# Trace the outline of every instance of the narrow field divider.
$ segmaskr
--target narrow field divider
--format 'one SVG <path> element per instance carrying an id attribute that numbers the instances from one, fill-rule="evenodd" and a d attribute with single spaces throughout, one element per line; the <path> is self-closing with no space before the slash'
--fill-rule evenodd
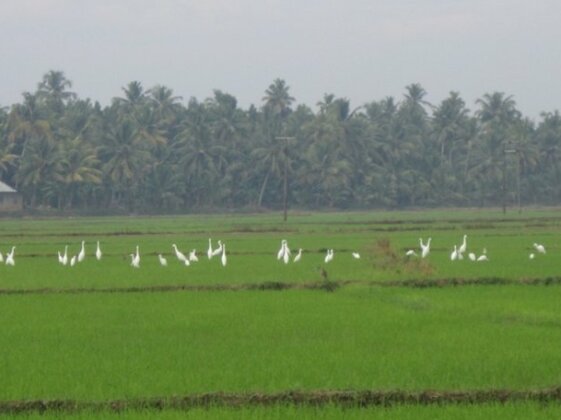
<path id="1" fill-rule="evenodd" d="M 0 414 L 20 414 L 32 412 L 60 412 L 101 411 L 121 412 L 127 410 L 187 410 L 197 408 L 224 407 L 246 407 L 284 405 L 311 406 L 336 405 L 352 407 L 406 405 L 480 404 L 491 403 L 530 402 L 552 403 L 561 401 L 561 386 L 538 390 L 514 390 L 500 389 L 457 391 L 440 391 L 428 390 L 417 392 L 395 390 L 394 391 L 352 390 L 347 391 L 329 390 L 292 391 L 274 393 L 230 393 L 220 392 L 156 398 L 142 398 L 123 400 L 97 401 L 65 400 L 40 400 L 0 401 Z"/>
<path id="2" fill-rule="evenodd" d="M 508 285 L 549 286 L 556 286 L 561 285 L 561 277 L 511 279 L 496 277 L 486 278 L 452 278 L 430 279 L 392 280 L 385 281 L 381 280 L 371 281 L 353 280 L 293 282 L 272 281 L 237 284 L 201 284 L 163 285 L 120 287 L 80 288 L 56 288 L 0 289 L 0 295 L 60 294 L 116 293 L 147 293 L 193 291 L 250 291 L 313 290 L 333 292 L 342 287 L 353 285 L 359 285 L 377 287 L 417 288 L 441 288 L 448 287 Z"/>

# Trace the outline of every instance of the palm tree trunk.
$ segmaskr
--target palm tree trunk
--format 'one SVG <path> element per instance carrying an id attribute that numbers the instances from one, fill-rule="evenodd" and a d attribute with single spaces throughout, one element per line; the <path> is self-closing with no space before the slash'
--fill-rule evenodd
<path id="1" fill-rule="evenodd" d="M 270 169 L 267 173 L 267 174 L 261 187 L 259 196 L 257 206 L 258 207 L 260 208 L 262 204 L 262 201 L 264 194 L 268 181 L 271 172 Z"/>

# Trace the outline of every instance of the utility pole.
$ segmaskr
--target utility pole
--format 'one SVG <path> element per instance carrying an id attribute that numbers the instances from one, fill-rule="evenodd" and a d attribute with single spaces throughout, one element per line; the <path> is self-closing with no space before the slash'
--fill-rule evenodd
<path id="1" fill-rule="evenodd" d="M 506 214 L 506 149 L 504 149 L 502 175 L 502 211 L 503 215 Z"/>
<path id="2" fill-rule="evenodd" d="M 284 176 L 283 199 L 283 205 L 284 213 L 283 215 L 285 223 L 287 220 L 287 211 L 288 189 L 288 141 L 296 139 L 293 137 L 283 136 L 279 136 L 274 139 L 279 140 L 285 140 L 285 146 L 284 150 L 285 158 Z"/>
<path id="3" fill-rule="evenodd" d="M 516 148 L 508 148 L 510 149 L 504 148 L 503 172 L 503 214 L 507 213 L 506 212 L 506 160 L 507 154 L 517 154 L 518 165 L 517 182 L 517 192 L 518 210 L 521 214 L 521 208 L 520 185 L 520 171 L 521 173 L 519 150 Z"/>

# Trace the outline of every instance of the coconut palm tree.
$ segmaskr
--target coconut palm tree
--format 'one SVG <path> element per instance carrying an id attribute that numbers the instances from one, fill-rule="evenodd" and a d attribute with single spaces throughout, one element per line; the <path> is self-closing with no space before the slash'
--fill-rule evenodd
<path id="1" fill-rule="evenodd" d="M 26 142 L 21 158 L 21 161 L 16 174 L 17 187 L 22 191 L 25 197 L 29 200 L 31 207 L 35 207 L 39 201 L 46 205 L 44 192 L 47 185 L 51 182 L 60 181 L 61 166 L 60 149 L 57 143 L 46 137 L 35 137 Z"/>
<path id="2" fill-rule="evenodd" d="M 25 91 L 23 94 L 24 100 L 21 104 L 15 104 L 11 110 L 8 119 L 8 139 L 18 144 L 18 149 L 21 151 L 25 142 L 32 138 L 40 138 L 53 139 L 53 134 L 50 123 L 45 115 L 45 111 L 41 106 L 37 96 Z"/>
<path id="3" fill-rule="evenodd" d="M 174 123 L 182 109 L 180 101 L 183 97 L 179 96 L 175 96 L 172 89 L 162 85 L 156 85 L 147 91 L 148 100 L 159 119 L 162 123 Z"/>
<path id="4" fill-rule="evenodd" d="M 0 119 L 0 179 L 6 180 L 6 177 L 15 166 L 17 162 L 18 155 L 14 153 L 13 154 L 14 144 L 8 141 L 8 128 L 7 117 L 2 116 Z"/>
<path id="5" fill-rule="evenodd" d="M 59 197 L 59 208 L 63 207 L 74 206 L 77 202 L 78 198 L 83 195 L 84 187 L 90 184 L 100 185 L 102 181 L 102 173 L 96 151 L 90 146 L 78 138 L 69 141 L 65 144 L 61 153 L 61 159 L 60 182 L 63 188 L 61 197 Z"/>
<path id="6" fill-rule="evenodd" d="M 115 126 L 109 128 L 99 149 L 99 156 L 103 163 L 102 168 L 106 184 L 109 186 L 111 197 L 111 203 L 114 205 L 122 204 L 123 198 L 127 207 L 132 208 L 132 202 L 133 190 L 138 184 L 142 177 L 142 172 L 149 157 L 149 154 L 138 133 L 132 120 L 125 119 Z"/>
<path id="7" fill-rule="evenodd" d="M 507 145 L 510 141 L 510 134 L 511 128 L 515 122 L 519 120 L 521 116 L 520 112 L 516 108 L 516 104 L 512 96 L 507 96 L 502 92 L 495 92 L 491 94 L 487 93 L 481 98 L 476 101 L 480 108 L 476 114 L 481 124 L 481 140 L 486 143 L 487 155 L 483 160 L 496 167 L 491 170 L 491 174 L 496 178 L 490 182 L 496 186 L 495 194 L 502 197 L 502 203 L 503 213 L 506 213 L 507 177 L 506 151 Z"/>
<path id="8" fill-rule="evenodd" d="M 277 78 L 273 82 L 267 89 L 263 98 L 264 106 L 265 111 L 276 117 L 285 118 L 290 112 L 292 103 L 294 102 L 294 98 L 289 93 L 289 87 L 284 80 Z"/>
<path id="9" fill-rule="evenodd" d="M 43 80 L 39 83 L 38 87 L 37 96 L 46 102 L 47 109 L 56 116 L 59 116 L 68 102 L 76 99 L 77 95 L 73 92 L 66 90 L 72 87 L 72 82 L 66 78 L 63 71 L 51 70 L 43 76 Z"/>
<path id="10" fill-rule="evenodd" d="M 113 97 L 113 106 L 116 107 L 116 115 L 125 115 L 129 118 L 136 118 L 136 113 L 138 109 L 145 105 L 147 100 L 147 97 L 141 82 L 137 81 L 132 81 L 122 88 L 125 97 Z"/>
<path id="11" fill-rule="evenodd" d="M 262 205 L 267 186 L 271 176 L 280 179 L 284 166 L 285 160 L 288 156 L 285 156 L 285 143 L 268 136 L 263 136 L 260 144 L 253 148 L 250 155 L 253 161 L 256 162 L 256 166 L 264 177 L 261 183 L 257 200 L 256 207 L 261 207 Z"/>

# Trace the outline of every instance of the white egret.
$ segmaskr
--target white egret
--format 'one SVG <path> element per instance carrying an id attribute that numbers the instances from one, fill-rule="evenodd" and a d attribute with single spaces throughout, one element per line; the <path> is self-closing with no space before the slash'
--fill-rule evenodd
<path id="1" fill-rule="evenodd" d="M 162 254 L 158 254 L 158 257 L 160 265 L 165 267 L 166 265 L 167 267 L 167 260 Z"/>
<path id="2" fill-rule="evenodd" d="M 535 254 L 534 253 L 530 253 L 529 255 L 529 259 L 532 260 L 535 258 Z"/>
<path id="3" fill-rule="evenodd" d="M 82 241 L 81 244 L 81 249 L 78 255 L 77 260 L 78 262 L 82 262 L 85 258 L 85 241 Z"/>
<path id="4" fill-rule="evenodd" d="M 190 266 L 191 263 L 190 262 L 188 258 L 187 257 L 184 261 L 184 265 L 186 266 Z"/>
<path id="5" fill-rule="evenodd" d="M 286 247 L 287 245 L 287 241 L 283 239 L 282 241 L 281 239 L 281 247 L 278 252 L 277 255 L 277 260 L 279 260 L 283 259 L 285 252 Z"/>
<path id="6" fill-rule="evenodd" d="M 458 257 L 458 252 L 457 247 L 458 246 L 454 245 L 454 248 L 450 256 L 450 259 L 451 261 L 455 261 Z"/>
<path id="7" fill-rule="evenodd" d="M 294 257 L 293 262 L 295 262 L 295 263 L 300 261 L 302 256 L 302 248 L 300 248 L 296 256 Z"/>
<path id="8" fill-rule="evenodd" d="M 227 264 L 226 247 L 226 245 L 225 244 L 221 244 L 222 252 L 221 259 L 221 263 L 224 268 Z"/>
<path id="9" fill-rule="evenodd" d="M 189 261 L 192 262 L 198 262 L 199 260 L 196 254 L 196 249 L 193 249 L 189 254 Z"/>
<path id="10" fill-rule="evenodd" d="M 211 238 L 209 238 L 209 246 L 207 252 L 207 256 L 209 260 L 211 259 L 213 255 L 213 251 L 211 242 Z"/>
<path id="11" fill-rule="evenodd" d="M 66 266 L 68 263 L 68 245 L 65 245 L 65 248 L 64 253 L 62 257 L 62 262 L 61 260 L 62 265 Z"/>
<path id="12" fill-rule="evenodd" d="M 486 261 L 490 261 L 489 260 L 486 254 L 487 254 L 487 251 L 485 247 L 482 252 L 482 256 L 481 254 L 477 259 L 478 262 Z"/>
<path id="13" fill-rule="evenodd" d="M 545 254 L 546 252 L 546 251 L 545 247 L 541 244 L 534 243 L 533 246 L 539 253 Z"/>
<path id="14" fill-rule="evenodd" d="M 334 256 L 334 252 L 333 249 L 328 249 L 327 252 L 326 257 L 325 255 L 324 262 L 327 263 L 328 263 L 333 260 Z"/>
<path id="15" fill-rule="evenodd" d="M 6 255 L 5 264 L 9 266 L 14 266 L 15 264 L 14 255 L 16 246 L 12 246 L 11 251 Z"/>
<path id="16" fill-rule="evenodd" d="M 290 250 L 289 250 L 287 245 L 285 245 L 285 248 L 283 258 L 284 263 L 286 264 L 290 261 L 290 257 L 291 255 Z"/>
<path id="17" fill-rule="evenodd" d="M 472 261 L 476 261 L 476 255 L 472 252 L 471 251 L 468 255 L 469 260 Z"/>
<path id="18" fill-rule="evenodd" d="M 352 257 L 355 259 L 360 259 L 361 257 L 359 253 L 357 252 L 352 252 Z"/>
<path id="19" fill-rule="evenodd" d="M 417 256 L 417 253 L 412 249 L 409 250 L 404 254 L 408 257 Z"/>
<path id="20" fill-rule="evenodd" d="M 425 243 L 424 245 L 421 238 L 419 238 L 421 250 L 421 256 L 422 258 L 426 258 L 429 255 L 430 251 L 431 238 L 428 238 L 426 245 Z"/>
<path id="21" fill-rule="evenodd" d="M 140 258 L 139 247 L 137 244 L 136 249 L 136 254 L 130 254 L 131 258 L 131 266 L 135 268 L 139 268 L 140 266 Z"/>
<path id="22" fill-rule="evenodd" d="M 287 241 L 285 241 L 284 249 L 284 253 L 289 255 L 287 256 L 290 257 L 292 255 L 289 247 Z"/>
<path id="23" fill-rule="evenodd" d="M 463 236 L 463 241 L 461 245 L 458 249 L 458 253 L 461 254 L 465 253 L 467 248 L 467 236 L 465 233 Z"/>
<path id="24" fill-rule="evenodd" d="M 62 263 L 62 256 L 60 252 L 61 251 L 57 251 L 58 257 L 58 261 L 61 265 Z"/>
<path id="25" fill-rule="evenodd" d="M 76 264 L 77 256 L 75 255 L 71 257 L 70 262 L 70 267 L 72 267 Z"/>
<path id="26" fill-rule="evenodd" d="M 100 248 L 100 243 L 101 242 L 97 241 L 97 246 L 95 254 L 97 260 L 99 261 L 102 257 L 102 252 Z"/>
<path id="27" fill-rule="evenodd" d="M 180 251 L 178 249 L 176 245 L 177 244 L 172 244 L 175 254 L 178 260 L 184 263 L 187 259 L 187 257 Z"/>
<path id="28" fill-rule="evenodd" d="M 131 266 L 134 268 L 139 268 L 140 266 L 140 259 L 136 257 L 138 256 L 134 254 L 130 254 L 131 260 Z"/>
<path id="29" fill-rule="evenodd" d="M 219 246 L 213 251 L 212 256 L 217 256 L 221 254 L 223 250 L 223 246 L 221 240 L 216 241 L 218 242 Z"/>

